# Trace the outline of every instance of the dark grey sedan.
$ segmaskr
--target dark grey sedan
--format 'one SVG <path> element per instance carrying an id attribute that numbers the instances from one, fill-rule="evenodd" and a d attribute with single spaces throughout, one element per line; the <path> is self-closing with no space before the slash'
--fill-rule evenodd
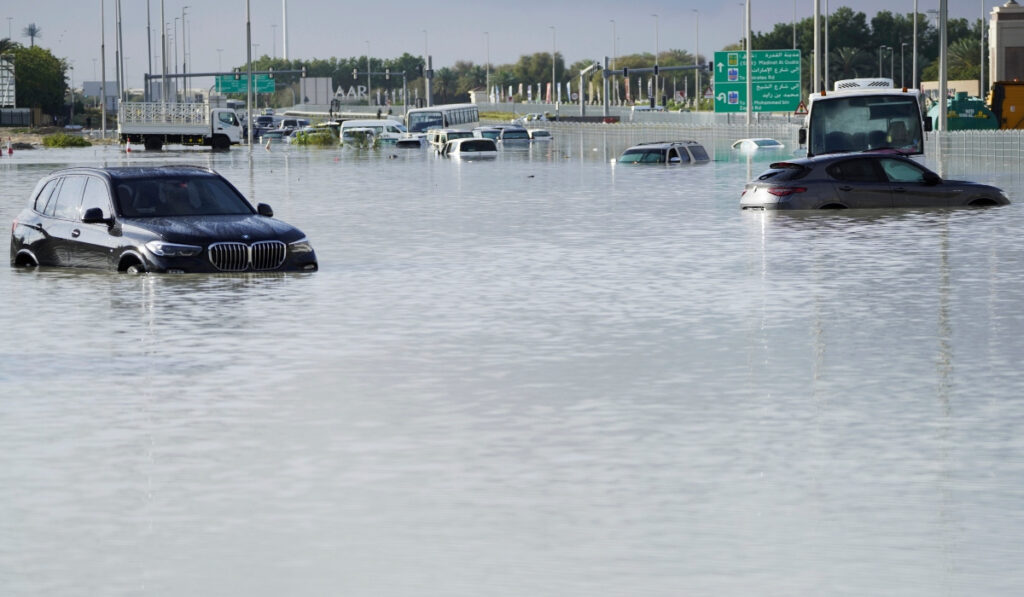
<path id="1" fill-rule="evenodd" d="M 893 153 L 857 153 L 837 155 L 833 154 L 772 163 L 768 170 L 746 184 L 741 199 L 741 209 L 772 210 L 804 210 L 861 208 L 978 207 L 1010 204 L 1007 194 L 999 188 L 974 182 L 944 180 L 935 173 L 907 157 Z"/>

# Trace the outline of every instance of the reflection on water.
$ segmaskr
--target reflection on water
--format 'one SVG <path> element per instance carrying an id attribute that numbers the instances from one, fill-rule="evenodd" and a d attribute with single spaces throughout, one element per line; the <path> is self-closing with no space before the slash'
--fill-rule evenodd
<path id="1" fill-rule="evenodd" d="M 1 163 L 0 221 L 12 220 L 41 174 L 66 164 L 187 162 L 209 165 L 311 237 L 321 261 L 320 273 L 252 276 L 132 276 L 93 272 L 0 270 L 5 339 L 0 356 L 0 496 L 0 587 L 15 595 L 227 594 L 288 595 L 574 595 L 1015 594 L 1023 584 L 1020 509 L 1024 503 L 1019 354 L 1024 354 L 1022 272 L 1020 204 L 988 210 L 778 214 L 738 211 L 741 182 L 765 162 L 727 157 L 700 168 L 624 167 L 610 163 L 634 139 L 625 134 L 557 132 L 554 142 L 506 150 L 496 160 L 460 163 L 417 150 L 327 151 L 277 146 L 228 152 L 43 151 Z"/>

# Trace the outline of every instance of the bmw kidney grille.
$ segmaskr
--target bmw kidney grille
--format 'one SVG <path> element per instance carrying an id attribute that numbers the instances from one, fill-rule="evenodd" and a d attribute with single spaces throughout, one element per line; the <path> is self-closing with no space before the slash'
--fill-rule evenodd
<path id="1" fill-rule="evenodd" d="M 273 270 L 278 268 L 284 263 L 287 251 L 286 244 L 280 241 L 259 241 L 249 245 L 238 242 L 224 242 L 211 244 L 208 250 L 209 260 L 217 270 L 229 272 L 238 272 L 250 270 L 257 271 Z"/>

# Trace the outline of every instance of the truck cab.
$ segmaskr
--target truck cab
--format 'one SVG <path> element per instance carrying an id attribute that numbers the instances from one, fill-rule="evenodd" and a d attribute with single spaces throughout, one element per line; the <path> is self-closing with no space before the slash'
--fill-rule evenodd
<path id="1" fill-rule="evenodd" d="M 242 137 L 242 128 L 240 123 L 234 110 L 227 108 L 215 108 L 211 110 L 211 121 L 214 135 L 223 135 L 229 138 L 230 144 L 240 144 Z"/>
<path id="2" fill-rule="evenodd" d="M 836 81 L 834 91 L 822 91 L 809 97 L 809 111 L 799 137 L 801 146 L 806 144 L 808 157 L 823 154 L 891 149 L 907 155 L 924 155 L 924 132 L 931 131 L 931 119 L 922 117 L 920 98 L 917 90 L 894 88 L 891 78 L 853 79 Z"/>

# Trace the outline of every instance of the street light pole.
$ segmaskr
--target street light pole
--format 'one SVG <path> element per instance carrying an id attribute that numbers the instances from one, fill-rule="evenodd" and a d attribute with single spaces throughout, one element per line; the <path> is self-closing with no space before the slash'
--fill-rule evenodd
<path id="1" fill-rule="evenodd" d="M 616 21 L 611 19 L 613 38 L 613 50 L 612 55 L 611 70 L 615 70 L 616 66 L 615 66 L 617 55 L 617 44 Z M 618 94 L 618 87 L 613 73 L 611 76 L 613 86 L 614 86 L 616 97 Z"/>
<path id="2" fill-rule="evenodd" d="M 905 82 L 904 72 L 905 56 L 905 47 L 910 44 L 906 42 L 901 42 L 901 87 L 906 87 Z"/>
<path id="3" fill-rule="evenodd" d="M 550 101 L 554 102 L 555 100 L 556 89 L 555 76 L 555 67 L 556 45 L 556 30 L 555 26 L 548 26 L 552 31 L 552 78 L 550 92 Z"/>
<path id="4" fill-rule="evenodd" d="M 486 59 L 485 82 L 486 96 L 490 101 L 491 95 L 491 89 L 489 81 L 489 75 L 490 71 L 489 66 L 489 32 L 484 31 L 485 39 Z"/>
<path id="5" fill-rule="evenodd" d="M 656 42 L 655 61 L 655 68 L 653 93 L 650 99 L 652 107 L 657 104 L 657 98 L 660 94 L 659 81 L 659 74 L 657 73 L 659 62 L 658 56 L 660 52 L 659 27 L 659 21 L 658 14 L 653 14 L 655 21 L 655 38 Z"/>
<path id="6" fill-rule="evenodd" d="M 914 11 L 913 34 L 912 67 L 912 82 L 914 90 L 918 88 L 918 70 L 917 65 L 918 43 L 918 0 L 914 0 Z"/>
<path id="7" fill-rule="evenodd" d="M 883 77 L 882 66 L 882 58 L 883 52 L 886 46 L 884 44 L 879 46 L 879 52 L 878 50 L 879 60 L 879 78 Z"/>
<path id="8" fill-rule="evenodd" d="M 699 18 L 700 14 L 697 9 L 693 9 L 695 16 L 695 51 L 694 55 L 695 77 L 695 111 L 699 111 L 699 103 L 701 95 L 700 75 L 700 71 L 698 67 L 699 58 Z"/>
<path id="9" fill-rule="evenodd" d="M 276 59 L 276 30 L 277 24 L 271 24 L 272 32 L 272 58 Z"/>
<path id="10" fill-rule="evenodd" d="M 368 106 L 372 106 L 372 86 L 371 82 L 370 53 L 370 40 L 365 41 L 367 48 L 367 88 Z"/>

